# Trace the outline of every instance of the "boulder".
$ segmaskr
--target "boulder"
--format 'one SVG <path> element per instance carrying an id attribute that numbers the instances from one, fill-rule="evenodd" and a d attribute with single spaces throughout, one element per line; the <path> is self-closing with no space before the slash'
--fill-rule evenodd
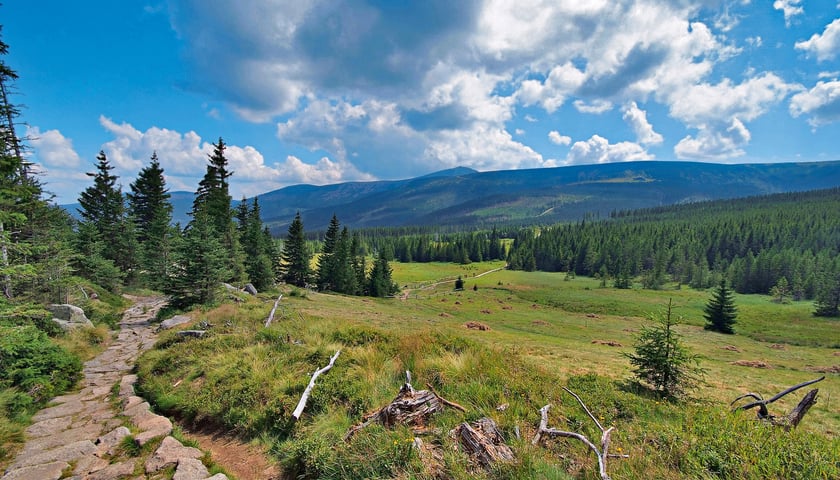
<path id="1" fill-rule="evenodd" d="M 254 296 L 258 293 L 256 288 L 255 288 L 253 284 L 249 283 L 247 283 L 244 287 L 244 291 L 249 294 Z"/>
<path id="2" fill-rule="evenodd" d="M 191 321 L 189 317 L 182 315 L 177 315 L 161 322 L 158 327 L 158 331 L 169 329 L 179 325 L 187 323 Z"/>
<path id="3" fill-rule="evenodd" d="M 86 316 L 83 310 L 79 307 L 69 304 L 53 304 L 46 307 L 53 316 L 53 321 L 59 325 L 64 330 L 69 330 L 80 327 L 93 327 L 92 323 Z"/>

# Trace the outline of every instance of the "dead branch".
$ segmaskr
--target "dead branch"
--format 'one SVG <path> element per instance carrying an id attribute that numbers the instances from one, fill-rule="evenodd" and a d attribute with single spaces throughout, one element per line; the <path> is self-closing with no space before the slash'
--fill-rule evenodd
<path id="1" fill-rule="evenodd" d="M 466 412 L 466 409 L 462 406 L 454 402 L 449 401 L 438 394 L 434 389 L 430 383 L 425 383 L 430 392 L 443 404 L 452 408 L 454 408 L 462 412 Z"/>
<path id="2" fill-rule="evenodd" d="M 283 296 L 281 293 L 274 303 L 274 305 L 270 312 L 270 313 L 264 325 L 265 328 L 268 328 L 271 324 L 273 320 L 276 310 Z"/>
<path id="3" fill-rule="evenodd" d="M 579 396 L 564 386 L 563 389 L 575 398 L 587 414 L 593 421 L 602 433 L 600 449 L 585 436 L 579 433 L 566 431 L 548 427 L 548 411 L 551 405 L 546 405 L 540 409 L 541 419 L 537 432 L 532 442 L 533 445 L 538 445 L 544 435 L 551 437 L 559 437 L 574 438 L 579 440 L 589 447 L 596 455 L 598 459 L 599 469 L 599 473 L 602 480 L 611 480 L 606 470 L 606 463 L 607 458 L 629 458 L 628 455 L 618 455 L 609 453 L 609 448 L 611 437 L 614 427 L 605 429 L 591 412 Z"/>
<path id="4" fill-rule="evenodd" d="M 399 424 L 417 427 L 423 427 L 431 415 L 447 406 L 465 411 L 463 407 L 455 403 L 442 398 L 432 390 L 415 390 L 411 384 L 411 373 L 406 370 L 406 381 L 402 386 L 394 400 L 387 405 L 363 417 L 362 422 L 352 427 L 345 435 L 344 440 L 348 442 L 355 433 L 373 423 L 377 422 L 389 428 Z"/>
<path id="5" fill-rule="evenodd" d="M 760 420 L 766 420 L 777 426 L 782 426 L 787 430 L 796 427 L 810 408 L 816 403 L 816 397 L 819 391 L 818 389 L 813 389 L 806 394 L 795 408 L 787 415 L 778 420 L 776 416 L 769 413 L 767 406 L 785 396 L 803 387 L 822 381 L 826 377 L 823 376 L 817 379 L 804 382 L 793 386 L 786 389 L 769 399 L 765 400 L 758 394 L 750 392 L 738 397 L 730 403 L 730 407 L 740 400 L 749 397 L 755 399 L 755 401 L 741 406 L 735 407 L 733 411 L 742 410 L 748 410 L 752 408 L 758 407 L 757 416 Z"/>
<path id="6" fill-rule="evenodd" d="M 479 464 L 485 468 L 496 462 L 510 462 L 514 460 L 513 452 L 505 443 L 500 431 L 492 419 L 484 417 L 471 424 L 464 422 L 450 432 L 451 436 L 459 441 L 466 452 Z"/>
<path id="7" fill-rule="evenodd" d="M 331 369 L 339 355 L 341 350 L 339 349 L 330 359 L 328 365 L 314 372 L 307 387 L 304 392 L 292 415 L 294 420 L 298 420 L 302 414 L 312 390 L 314 387 L 317 377 Z"/>

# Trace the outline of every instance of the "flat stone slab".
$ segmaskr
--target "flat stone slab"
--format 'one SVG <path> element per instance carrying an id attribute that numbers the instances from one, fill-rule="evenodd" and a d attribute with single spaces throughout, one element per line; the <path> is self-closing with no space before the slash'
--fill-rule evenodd
<path id="1" fill-rule="evenodd" d="M 22 455 L 27 456 L 31 454 L 39 454 L 56 448 L 65 445 L 84 440 L 95 440 L 102 432 L 102 427 L 98 424 L 90 424 L 84 427 L 75 428 L 59 431 L 51 435 L 41 437 L 27 442 L 23 450 Z"/>
<path id="2" fill-rule="evenodd" d="M 38 422 L 49 419 L 63 417 L 72 416 L 84 411 L 85 407 L 84 403 L 77 399 L 76 400 L 72 400 L 62 404 L 44 409 L 40 411 L 32 417 L 33 422 Z"/>
<path id="3" fill-rule="evenodd" d="M 27 435 L 31 437 L 41 437 L 54 434 L 55 432 L 67 429 L 73 421 L 72 417 L 58 417 L 40 421 L 29 426 L 26 430 Z"/>
<path id="4" fill-rule="evenodd" d="M 110 465 L 103 469 L 91 474 L 84 476 L 85 480 L 111 480 L 126 477 L 130 475 L 134 472 L 135 466 L 134 461 L 128 461 Z"/>
<path id="5" fill-rule="evenodd" d="M 27 456 L 18 456 L 16 461 L 11 468 L 16 468 L 32 466 L 57 462 L 71 462 L 96 451 L 96 446 L 89 440 L 82 440 L 65 445 L 61 447 L 46 451 L 38 454 Z"/>
<path id="6" fill-rule="evenodd" d="M 43 464 L 24 467 L 8 471 L 2 478 L 2 480 L 57 480 L 62 477 L 62 472 L 71 466 L 67 462 L 59 461 Z"/>
<path id="7" fill-rule="evenodd" d="M 202 451 L 193 447 L 186 447 L 173 437 L 167 436 L 152 456 L 148 458 L 145 465 L 145 469 L 147 473 L 154 473 L 170 465 L 177 465 L 180 460 L 187 459 L 200 459 L 203 455 Z"/>

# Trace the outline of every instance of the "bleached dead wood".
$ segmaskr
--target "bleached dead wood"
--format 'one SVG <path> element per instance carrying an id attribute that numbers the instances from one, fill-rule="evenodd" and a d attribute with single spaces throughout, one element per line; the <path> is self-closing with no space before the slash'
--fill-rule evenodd
<path id="1" fill-rule="evenodd" d="M 276 310 L 277 310 L 279 303 L 284 295 L 280 294 L 276 301 L 274 303 L 273 308 L 272 308 L 268 317 L 264 325 L 265 328 L 268 328 L 271 324 L 274 318 Z"/>
<path id="2" fill-rule="evenodd" d="M 598 459 L 599 469 L 599 473 L 602 480 L 611 480 L 606 469 L 607 458 L 629 458 L 629 455 L 619 455 L 609 454 L 609 449 L 613 427 L 605 429 L 591 412 L 579 396 L 564 386 L 563 389 L 575 398 L 589 417 L 596 425 L 602 433 L 600 449 L 584 435 L 574 432 L 565 431 L 548 427 L 548 411 L 552 405 L 546 405 L 540 409 L 541 419 L 538 430 L 532 442 L 533 445 L 538 445 L 544 435 L 578 439 L 590 448 L 596 455 Z"/>
<path id="3" fill-rule="evenodd" d="M 795 385 L 786 389 L 769 399 L 765 400 L 758 394 L 750 392 L 740 396 L 731 402 L 730 406 L 747 397 L 755 399 L 756 401 L 737 407 L 733 410 L 748 410 L 752 408 L 758 407 L 757 414 L 758 419 L 767 421 L 776 426 L 781 426 L 787 430 L 792 428 L 796 428 L 810 408 L 816 403 L 816 399 L 819 389 L 814 389 L 810 390 L 790 413 L 781 417 L 777 417 L 769 413 L 767 406 L 785 396 L 803 387 L 822 381 L 826 376 L 820 378 Z"/>
<path id="4" fill-rule="evenodd" d="M 339 355 L 341 350 L 339 349 L 330 359 L 328 365 L 314 372 L 305 390 L 292 415 L 294 420 L 298 420 L 302 414 L 312 390 L 314 387 L 316 379 L 322 374 L 327 372 L 333 367 L 335 362 Z"/>
<path id="5" fill-rule="evenodd" d="M 484 417 L 471 424 L 464 422 L 450 432 L 453 438 L 459 441 L 466 453 L 476 460 L 476 462 L 484 467 L 488 467 L 497 462 L 510 462 L 514 460 L 513 452 L 505 443 L 500 431 L 492 419 Z"/>
<path id="6" fill-rule="evenodd" d="M 389 428 L 399 424 L 417 427 L 423 427 L 431 415 L 447 406 L 465 411 L 464 407 L 440 397 L 433 389 L 427 390 L 415 390 L 411 384 L 411 373 L 406 370 L 406 380 L 395 399 L 387 405 L 363 417 L 362 422 L 354 426 L 346 433 L 344 440 L 348 442 L 354 434 L 373 423 L 377 422 Z"/>

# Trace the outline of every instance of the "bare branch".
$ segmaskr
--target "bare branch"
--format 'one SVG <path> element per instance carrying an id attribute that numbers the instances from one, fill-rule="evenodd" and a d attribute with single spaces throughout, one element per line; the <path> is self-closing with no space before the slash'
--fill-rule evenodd
<path id="1" fill-rule="evenodd" d="M 593 421 L 602 433 L 604 432 L 604 428 L 598 421 L 595 416 L 591 413 L 587 407 L 577 394 L 576 394 L 566 387 L 561 387 L 570 394 L 576 399 L 587 414 Z"/>
<path id="2" fill-rule="evenodd" d="M 273 308 L 272 308 L 268 317 L 264 325 L 265 328 L 268 328 L 271 324 L 274 318 L 276 310 L 277 310 L 279 303 L 281 300 L 283 296 L 281 293 L 275 302 Z"/>
<path id="3" fill-rule="evenodd" d="M 309 383 L 292 415 L 295 420 L 298 420 L 302 414 L 312 390 L 314 387 L 317 377 L 331 369 L 339 355 L 341 350 L 339 349 L 330 359 L 329 364 L 313 373 Z"/>

